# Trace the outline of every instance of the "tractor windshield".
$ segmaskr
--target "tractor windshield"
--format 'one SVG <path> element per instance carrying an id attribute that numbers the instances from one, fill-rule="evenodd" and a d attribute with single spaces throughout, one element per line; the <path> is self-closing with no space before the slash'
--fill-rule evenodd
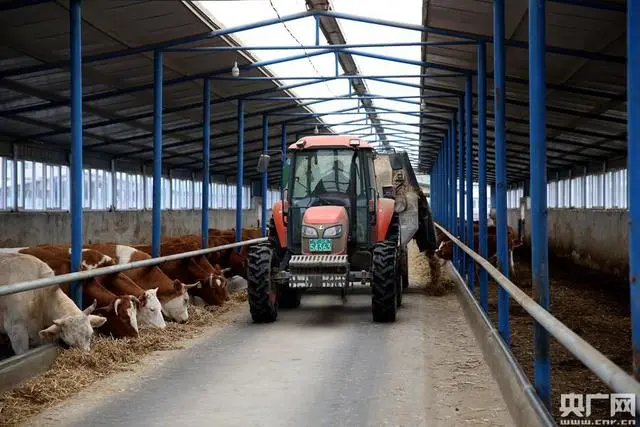
<path id="1" fill-rule="evenodd" d="M 344 149 L 325 149 L 321 150 L 312 150 L 305 152 L 300 152 L 296 157 L 293 184 L 292 198 L 296 199 L 300 199 L 318 196 L 328 193 L 339 193 L 348 194 L 351 180 L 351 167 L 354 154 L 354 150 Z"/>

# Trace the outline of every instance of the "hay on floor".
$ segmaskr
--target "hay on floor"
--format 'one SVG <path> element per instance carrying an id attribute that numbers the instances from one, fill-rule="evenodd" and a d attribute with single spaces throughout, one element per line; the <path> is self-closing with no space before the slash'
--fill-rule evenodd
<path id="1" fill-rule="evenodd" d="M 435 256 L 431 261 L 431 266 L 429 259 L 426 254 L 420 252 L 416 243 L 412 240 L 408 245 L 409 279 L 409 287 L 420 288 L 430 295 L 445 295 L 452 291 L 454 287 L 454 282 L 443 267 L 442 261 Z M 432 280 L 432 267 L 440 269 Z"/>
<path id="2" fill-rule="evenodd" d="M 245 289 L 232 295 L 225 305 L 220 307 L 189 307 L 189 320 L 183 324 L 168 322 L 165 330 L 153 329 L 142 329 L 138 338 L 115 339 L 98 335 L 93 337 L 91 350 L 88 354 L 76 349 L 60 349 L 57 359 L 49 370 L 38 376 L 26 381 L 17 387 L 0 395 L 0 426 L 16 425 L 34 416 L 43 410 L 59 403 L 91 385 L 97 381 L 115 373 L 131 370 L 147 355 L 155 351 L 163 351 L 181 349 L 183 341 L 196 337 L 208 327 L 225 322 L 221 315 L 245 303 L 247 298 Z"/>

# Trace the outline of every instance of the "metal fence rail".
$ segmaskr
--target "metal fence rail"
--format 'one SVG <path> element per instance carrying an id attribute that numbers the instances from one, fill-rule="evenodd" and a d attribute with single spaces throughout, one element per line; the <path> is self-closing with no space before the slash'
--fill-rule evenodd
<path id="1" fill-rule="evenodd" d="M 268 237 L 249 240 L 203 249 L 139 261 L 118 265 L 100 268 L 88 271 L 77 272 L 24 282 L 16 283 L 0 286 L 0 296 L 12 294 L 66 283 L 84 280 L 100 276 L 117 273 L 137 268 L 149 267 L 158 265 L 163 263 L 211 253 L 223 250 L 236 248 L 238 247 L 266 242 Z"/>
<path id="2" fill-rule="evenodd" d="M 480 266 L 485 269 L 492 278 L 543 327 L 556 339 L 574 356 L 578 359 L 614 391 L 618 393 L 635 393 L 636 407 L 640 407 L 640 383 L 566 326 L 527 295 L 490 263 L 455 237 L 439 224 L 435 224 L 445 235 Z"/>

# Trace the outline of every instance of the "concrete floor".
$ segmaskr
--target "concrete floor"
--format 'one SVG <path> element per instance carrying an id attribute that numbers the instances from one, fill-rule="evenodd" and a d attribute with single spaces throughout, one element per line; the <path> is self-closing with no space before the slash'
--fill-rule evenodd
<path id="1" fill-rule="evenodd" d="M 32 421 L 31 425 L 78 426 L 274 426 L 409 426 L 514 425 L 465 320 L 455 296 L 433 297 L 411 294 L 405 296 L 405 304 L 395 324 L 375 324 L 370 321 L 370 296 L 354 294 L 344 306 L 335 295 L 306 295 L 299 310 L 281 311 L 277 322 L 269 325 L 255 325 L 250 322 L 247 309 L 241 313 L 235 323 L 207 336 L 190 347 L 147 365 L 142 372 L 120 374 L 118 378 L 104 380 L 88 393 L 83 393 L 62 406 L 46 412 Z"/>

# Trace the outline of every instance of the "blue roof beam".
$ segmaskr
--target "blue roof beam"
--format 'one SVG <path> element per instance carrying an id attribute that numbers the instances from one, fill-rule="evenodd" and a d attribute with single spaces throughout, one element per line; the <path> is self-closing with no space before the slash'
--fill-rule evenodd
<path id="1" fill-rule="evenodd" d="M 238 26 L 225 28 L 203 33 L 146 45 L 98 54 L 84 56 L 82 60 L 83 64 L 88 64 L 93 62 L 150 52 L 160 49 L 168 49 L 182 45 L 262 27 L 296 20 L 313 16 L 324 16 L 384 26 L 440 35 L 462 39 L 467 41 L 484 42 L 493 42 L 493 37 L 428 26 L 409 24 L 335 12 L 336 11 L 312 10 Z M 622 64 L 626 64 L 626 58 L 622 56 L 610 55 L 574 49 L 550 46 L 546 46 L 546 52 L 589 59 Z M 0 78 L 21 75 L 59 68 L 64 69 L 68 66 L 67 61 L 57 61 L 50 63 L 45 63 L 32 66 L 14 68 L 0 72 Z M 528 49 L 528 43 L 512 40 L 505 40 L 506 46 Z"/>

